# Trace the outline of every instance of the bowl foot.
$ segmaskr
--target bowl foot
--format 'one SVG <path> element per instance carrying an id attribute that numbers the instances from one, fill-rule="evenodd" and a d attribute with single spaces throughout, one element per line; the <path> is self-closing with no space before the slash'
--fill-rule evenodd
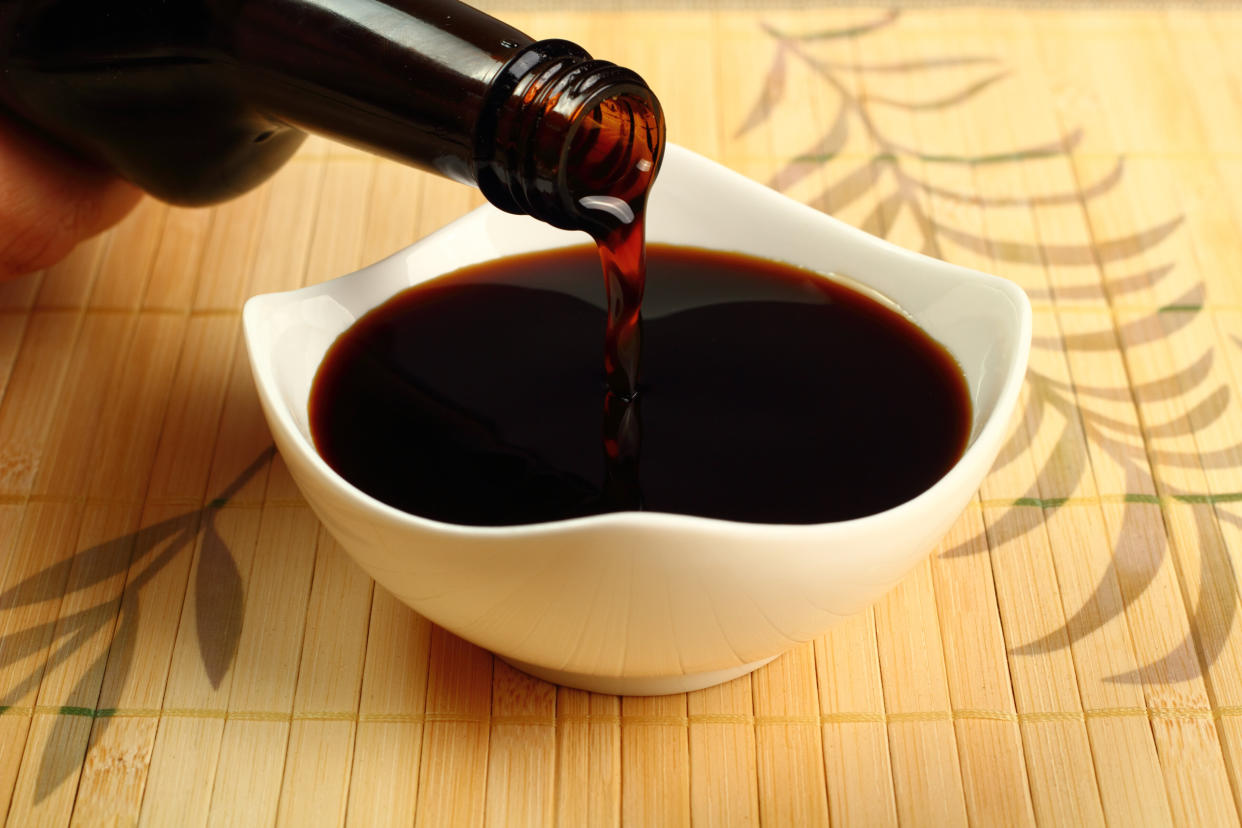
<path id="1" fill-rule="evenodd" d="M 773 660 L 776 656 L 742 665 L 721 670 L 684 675 L 645 677 L 627 677 L 607 676 L 552 670 L 523 662 L 501 657 L 508 664 L 537 678 L 567 687 L 614 695 L 653 696 L 693 691 L 722 683 L 752 672 Z"/>

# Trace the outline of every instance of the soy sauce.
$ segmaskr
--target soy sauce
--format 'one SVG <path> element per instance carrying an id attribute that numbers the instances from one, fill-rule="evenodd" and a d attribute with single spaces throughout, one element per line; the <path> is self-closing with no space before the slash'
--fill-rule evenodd
<path id="1" fill-rule="evenodd" d="M 949 354 L 900 313 L 821 276 L 777 263 L 726 253 L 650 244 L 643 309 L 642 374 L 628 400 L 609 387 L 599 355 L 607 314 L 596 249 L 586 247 L 515 257 L 462 270 L 414 287 L 359 320 L 334 343 L 318 372 L 310 399 L 311 430 L 317 449 L 334 469 L 359 489 L 405 512 L 446 522 L 473 525 L 513 525 L 636 509 L 763 523 L 805 524 L 854 518 L 888 509 L 923 492 L 952 466 L 964 450 L 970 426 L 970 403 L 962 372 Z M 620 466 L 607 447 L 608 435 L 627 444 L 616 448 Z"/>

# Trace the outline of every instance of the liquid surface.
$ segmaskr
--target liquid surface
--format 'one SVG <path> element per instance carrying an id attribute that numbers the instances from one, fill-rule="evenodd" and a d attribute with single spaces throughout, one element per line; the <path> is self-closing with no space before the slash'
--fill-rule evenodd
<path id="1" fill-rule="evenodd" d="M 332 346 L 316 378 L 310 402 L 312 436 L 324 460 L 359 489 L 401 510 L 446 522 L 477 525 L 524 524 L 634 508 L 752 522 L 805 524 L 852 518 L 884 510 L 923 492 L 958 460 L 969 434 L 970 406 L 964 379 L 953 358 L 904 317 L 850 289 L 798 269 L 740 256 L 652 244 L 647 251 L 648 285 L 644 301 L 643 369 L 635 403 L 611 414 L 599 343 L 607 318 L 596 250 L 587 247 L 512 258 L 477 266 L 413 287 L 361 319 Z M 608 417 L 628 416 L 635 457 L 620 477 L 607 455 Z"/>

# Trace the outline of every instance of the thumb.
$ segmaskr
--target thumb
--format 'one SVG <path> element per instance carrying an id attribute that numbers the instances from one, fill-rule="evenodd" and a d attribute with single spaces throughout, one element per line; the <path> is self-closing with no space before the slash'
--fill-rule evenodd
<path id="1" fill-rule="evenodd" d="M 142 195 L 138 189 L 96 165 L 42 139 L 26 128 L 0 116 L 0 281 L 53 265 L 67 255 L 75 245 L 115 224 L 131 210 Z"/>

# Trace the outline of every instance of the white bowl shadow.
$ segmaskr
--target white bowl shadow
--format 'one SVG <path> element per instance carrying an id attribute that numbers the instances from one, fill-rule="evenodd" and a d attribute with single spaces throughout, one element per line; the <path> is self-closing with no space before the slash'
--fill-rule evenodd
<path id="1" fill-rule="evenodd" d="M 882 513 L 848 521 L 810 525 L 749 524 L 672 514 L 631 512 L 512 527 L 470 527 L 441 523 L 400 512 L 362 493 L 336 475 L 314 451 L 306 405 L 315 372 L 330 344 L 358 317 L 406 287 L 471 264 L 517 253 L 586 242 L 586 238 L 484 206 L 384 261 L 329 282 L 290 292 L 254 297 L 245 305 L 244 326 L 256 387 L 277 446 L 308 502 L 336 539 L 375 580 L 434 622 L 545 679 L 600 692 L 647 694 L 686 691 L 739 676 L 872 603 L 934 547 L 967 503 L 998 454 L 1026 369 L 1031 330 L 1030 301 L 1013 283 L 900 249 L 802 205 L 682 148 L 670 145 L 649 206 L 649 240 L 747 253 L 850 278 L 896 304 L 954 355 L 965 373 L 973 409 L 970 442 L 962 457 L 943 478 L 918 497 Z"/>

